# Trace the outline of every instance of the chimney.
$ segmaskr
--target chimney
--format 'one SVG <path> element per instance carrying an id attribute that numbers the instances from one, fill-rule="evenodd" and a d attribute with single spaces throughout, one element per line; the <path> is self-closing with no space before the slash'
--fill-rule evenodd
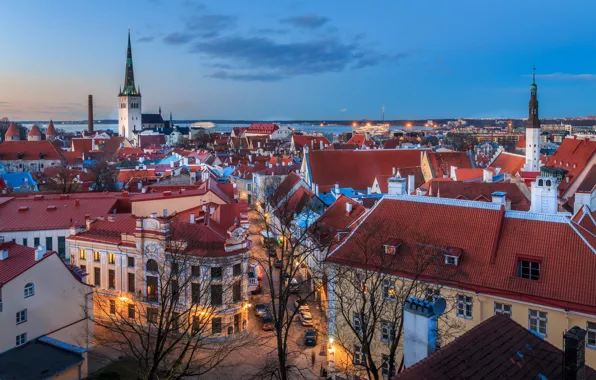
<path id="1" fill-rule="evenodd" d="M 324 144 L 322 140 L 319 140 L 319 146 L 320 150 L 323 150 L 324 148 Z"/>
<path id="2" fill-rule="evenodd" d="M 411 174 L 409 175 L 408 176 L 408 180 L 407 184 L 408 192 L 409 195 L 415 192 L 415 175 Z"/>
<path id="3" fill-rule="evenodd" d="M 455 179 L 456 177 L 456 173 L 457 167 L 453 166 L 452 166 L 450 168 L 450 177 Z"/>
<path id="4" fill-rule="evenodd" d="M 403 307 L 404 325 L 404 364 L 407 369 L 436 351 L 437 329 L 437 322 L 438 316 L 444 312 L 446 307 L 446 302 L 444 298 L 439 297 L 434 302 L 430 302 L 411 297 L 405 302 Z"/>
<path id="5" fill-rule="evenodd" d="M 535 181 L 531 185 L 531 203 L 530 212 L 534 213 L 549 214 L 556 214 L 558 211 L 558 201 L 557 190 L 558 184 L 556 179 L 552 177 L 546 177 L 538 176 Z"/>
<path id="6" fill-rule="evenodd" d="M 163 216 L 164 218 L 168 216 L 168 211 L 166 207 L 164 210 L 163 208 Z"/>
<path id="7" fill-rule="evenodd" d="M 89 132 L 93 132 L 94 127 L 93 122 L 93 97 L 92 95 L 88 95 L 88 130 Z"/>
<path id="8" fill-rule="evenodd" d="M 348 215 L 352 212 L 353 206 L 350 202 L 346 202 L 346 214 Z"/>
<path id="9" fill-rule="evenodd" d="M 397 177 L 392 177 L 388 179 L 388 195 L 394 196 L 398 196 L 405 195 L 407 186 L 406 185 L 406 180 L 405 178 Z"/>
<path id="10" fill-rule="evenodd" d="M 492 182 L 493 174 L 491 170 L 487 169 L 483 169 L 483 182 L 491 183 Z"/>
<path id="11" fill-rule="evenodd" d="M 210 215 L 213 215 L 215 211 L 215 207 L 213 206 L 211 206 L 210 209 Z"/>
<path id="12" fill-rule="evenodd" d="M 577 326 L 574 326 L 564 334 L 564 356 L 563 379 L 566 380 L 585 380 L 585 341 L 586 331 Z"/>
<path id="13" fill-rule="evenodd" d="M 506 192 L 497 191 L 492 193 L 492 203 L 499 204 L 497 205 L 502 205 L 506 206 L 507 205 L 506 196 Z"/>
<path id="14" fill-rule="evenodd" d="M 202 210 L 205 214 L 207 210 L 207 207 L 204 203 L 202 206 Z"/>
<path id="15" fill-rule="evenodd" d="M 335 192 L 338 196 L 340 192 L 339 184 L 337 182 L 335 185 Z"/>
<path id="16" fill-rule="evenodd" d="M 157 213 L 151 213 L 151 218 L 157 218 Z"/>
<path id="17" fill-rule="evenodd" d="M 36 250 L 35 253 L 35 261 L 40 261 L 46 253 L 46 247 L 42 245 L 39 245 Z"/>
<path id="18" fill-rule="evenodd" d="M 3 249 L 1 250 L 0 251 L 0 261 L 5 260 L 8 258 L 8 250 L 4 249 Z"/>
<path id="19" fill-rule="evenodd" d="M 190 222 L 191 224 L 195 224 L 195 215 L 194 213 L 190 213 Z"/>
<path id="20" fill-rule="evenodd" d="M 319 195 L 319 185 L 317 184 L 315 184 L 315 194 L 318 195 Z"/>

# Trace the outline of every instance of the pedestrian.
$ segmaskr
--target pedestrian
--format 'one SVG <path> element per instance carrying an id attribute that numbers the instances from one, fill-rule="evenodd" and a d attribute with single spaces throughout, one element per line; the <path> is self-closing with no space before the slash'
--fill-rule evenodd
<path id="1" fill-rule="evenodd" d="M 314 348 L 312 351 L 311 349 L 311 354 L 312 368 L 314 368 L 315 360 L 316 356 L 315 355 Z"/>

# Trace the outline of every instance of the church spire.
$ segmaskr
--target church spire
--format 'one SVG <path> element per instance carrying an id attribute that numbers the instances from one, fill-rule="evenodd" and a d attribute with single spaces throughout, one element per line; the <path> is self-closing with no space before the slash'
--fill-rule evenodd
<path id="1" fill-rule="evenodd" d="M 529 104 L 529 113 L 527 125 L 527 128 L 540 128 L 540 123 L 538 113 L 537 87 L 535 79 L 535 73 L 536 69 L 534 66 L 533 71 L 533 78 L 532 83 L 530 87 L 531 92 L 531 96 Z"/>
<path id="2" fill-rule="evenodd" d="M 128 42 L 126 64 L 125 75 L 124 88 L 123 95 L 139 95 L 139 94 L 135 86 L 132 56 L 131 44 L 130 33 L 130 28 L 128 31 Z"/>

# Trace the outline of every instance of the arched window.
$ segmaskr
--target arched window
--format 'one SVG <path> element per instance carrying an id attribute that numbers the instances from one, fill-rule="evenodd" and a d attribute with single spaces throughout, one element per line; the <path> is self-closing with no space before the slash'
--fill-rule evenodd
<path id="1" fill-rule="evenodd" d="M 24 297 L 26 298 L 34 295 L 35 291 L 34 284 L 32 283 L 28 283 L 24 288 Z"/>
<path id="2" fill-rule="evenodd" d="M 539 187 L 540 186 L 543 186 L 544 184 L 544 183 L 542 179 L 541 178 L 538 182 Z"/>
<path id="3" fill-rule="evenodd" d="M 146 266 L 146 270 L 148 271 L 157 272 L 158 270 L 158 265 L 156 261 L 152 259 L 151 259 L 147 261 Z"/>
<path id="4" fill-rule="evenodd" d="M 546 186 L 550 186 L 549 187 L 551 186 L 551 181 L 550 180 L 546 180 Z"/>

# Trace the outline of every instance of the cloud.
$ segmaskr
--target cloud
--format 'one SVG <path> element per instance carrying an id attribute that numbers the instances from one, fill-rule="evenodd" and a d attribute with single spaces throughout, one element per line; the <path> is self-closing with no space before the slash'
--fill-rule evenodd
<path id="1" fill-rule="evenodd" d="M 232 29 L 236 26 L 237 19 L 233 16 L 220 14 L 202 14 L 188 17 L 185 22 L 186 27 L 189 31 L 200 32 L 219 33 L 220 31 Z"/>
<path id="2" fill-rule="evenodd" d="M 241 74 L 229 73 L 225 71 L 221 70 L 204 76 L 217 79 L 231 80 L 236 81 L 250 81 L 271 82 L 278 81 L 286 78 L 282 75 L 263 73 L 245 74 Z"/>
<path id="3" fill-rule="evenodd" d="M 151 42 L 156 38 L 153 36 L 143 36 L 145 37 L 140 37 L 135 41 L 138 43 L 146 43 Z"/>
<path id="4" fill-rule="evenodd" d="M 289 30 L 285 29 L 267 28 L 260 28 L 262 29 L 258 29 L 255 31 L 257 34 L 272 35 L 284 35 L 289 33 Z"/>
<path id="5" fill-rule="evenodd" d="M 297 28 L 308 29 L 315 29 L 319 28 L 329 22 L 328 18 L 323 16 L 319 16 L 312 13 L 302 15 L 280 19 L 280 23 L 284 24 L 288 24 L 293 26 Z"/>
<path id="6" fill-rule="evenodd" d="M 168 35 L 164 37 L 164 43 L 172 45 L 177 45 L 184 44 L 189 42 L 194 38 L 193 35 L 186 33 L 182 33 L 176 32 L 174 33 L 168 34 Z"/>
<path id="7" fill-rule="evenodd" d="M 344 113 L 348 111 L 348 109 L 347 108 L 343 108 L 339 110 L 339 112 Z"/>
<path id="8" fill-rule="evenodd" d="M 539 78 L 557 80 L 574 80 L 589 81 L 596 80 L 596 74 L 576 74 L 556 72 L 557 73 L 543 74 L 537 74 L 536 77 Z"/>

